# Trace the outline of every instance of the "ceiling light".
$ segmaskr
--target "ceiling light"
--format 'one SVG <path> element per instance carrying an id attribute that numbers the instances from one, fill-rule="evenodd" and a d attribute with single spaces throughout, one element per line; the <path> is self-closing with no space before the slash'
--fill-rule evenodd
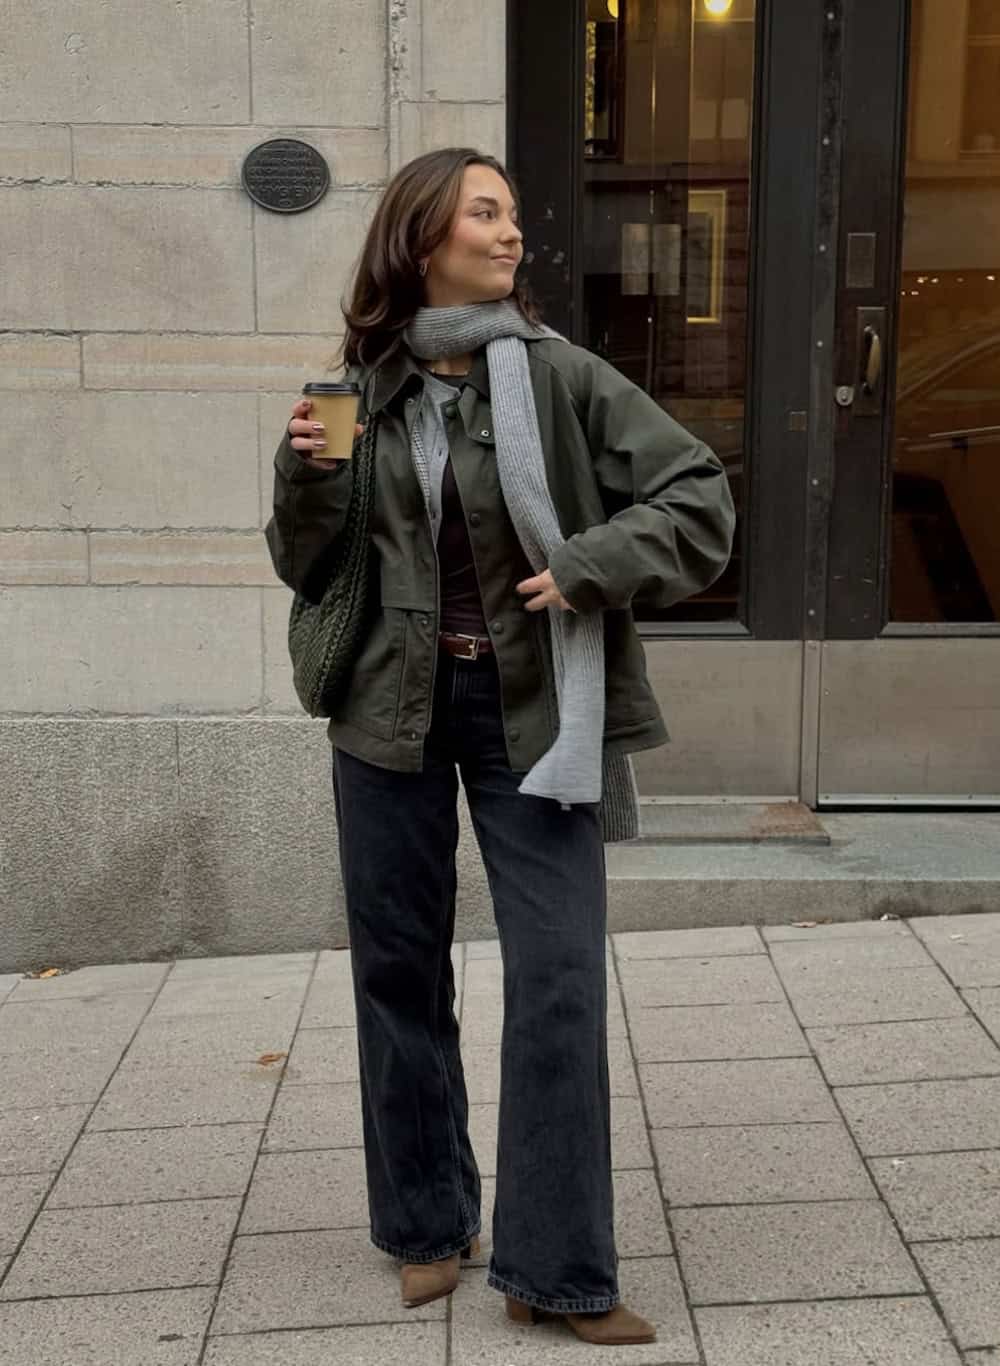
<path id="1" fill-rule="evenodd" d="M 732 7 L 733 0 L 704 0 L 705 8 L 708 13 L 717 16 L 723 16 L 729 12 Z"/>
<path id="2" fill-rule="evenodd" d="M 607 9 L 609 14 L 612 18 L 617 20 L 619 16 L 619 0 L 607 0 Z"/>

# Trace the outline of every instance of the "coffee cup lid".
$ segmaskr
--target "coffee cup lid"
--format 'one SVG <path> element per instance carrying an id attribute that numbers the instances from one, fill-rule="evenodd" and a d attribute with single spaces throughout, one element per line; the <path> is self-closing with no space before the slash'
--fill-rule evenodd
<path id="1" fill-rule="evenodd" d="M 303 385 L 303 395 L 352 395 L 356 396 L 360 394 L 360 389 L 357 385 L 347 382 L 309 382 Z"/>

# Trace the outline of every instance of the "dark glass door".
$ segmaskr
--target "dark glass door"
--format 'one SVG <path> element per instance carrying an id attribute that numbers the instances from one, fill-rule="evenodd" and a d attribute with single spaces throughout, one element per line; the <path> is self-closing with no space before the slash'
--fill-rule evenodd
<path id="1" fill-rule="evenodd" d="M 838 14 L 840 106 L 846 113 L 835 150 L 840 169 L 834 392 L 835 432 L 828 523 L 818 800 L 831 802 L 950 804 L 1000 801 L 1000 220 L 1000 0 L 885 0 L 878 6 L 850 0 Z"/>

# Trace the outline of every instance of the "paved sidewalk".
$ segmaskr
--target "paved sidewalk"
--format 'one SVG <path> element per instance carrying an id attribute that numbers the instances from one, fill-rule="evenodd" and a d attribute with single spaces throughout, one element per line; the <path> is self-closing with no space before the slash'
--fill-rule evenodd
<path id="1" fill-rule="evenodd" d="M 616 934 L 609 943 L 609 1021 L 617 1217 L 623 1295 L 660 1326 L 656 1345 L 598 1351 L 555 1322 L 528 1329 L 509 1324 L 478 1263 L 465 1269 L 454 1299 L 409 1312 L 400 1305 L 396 1267 L 368 1243 L 349 957 L 341 952 L 92 967 L 44 980 L 0 976 L 0 1360 L 19 1366 L 566 1366 L 603 1360 L 638 1366 L 989 1366 L 1000 1351 L 1000 914 L 846 924 Z M 484 1177 L 484 1229 L 490 1229 L 502 986 L 495 942 L 456 946 L 474 1143 Z"/>

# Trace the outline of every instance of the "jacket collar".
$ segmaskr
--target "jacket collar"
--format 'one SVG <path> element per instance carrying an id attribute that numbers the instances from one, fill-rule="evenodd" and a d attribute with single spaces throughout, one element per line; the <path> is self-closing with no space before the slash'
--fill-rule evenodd
<path id="1" fill-rule="evenodd" d="M 423 377 L 420 365 L 409 349 L 400 345 L 374 371 L 374 383 L 370 411 L 378 412 L 385 408 L 406 389 L 413 387 L 422 387 Z M 484 397 L 488 399 L 490 394 L 488 370 L 485 348 L 481 348 L 473 356 L 470 372 L 465 382 L 473 387 Z M 373 375 L 370 370 L 365 376 L 365 382 Z"/>

